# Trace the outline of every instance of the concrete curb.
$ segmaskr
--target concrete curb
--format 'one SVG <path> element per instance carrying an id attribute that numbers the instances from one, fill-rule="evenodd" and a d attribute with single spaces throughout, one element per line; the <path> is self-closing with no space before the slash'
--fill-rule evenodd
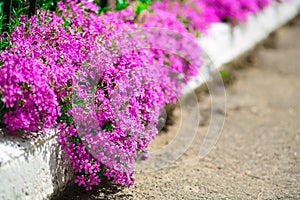
<path id="1" fill-rule="evenodd" d="M 24 138 L 0 134 L 0 175 L 1 179 L 0 188 L 0 199 L 47 199 L 58 192 L 62 191 L 68 182 L 72 179 L 73 175 L 72 170 L 64 156 L 56 140 L 54 130 L 49 130 L 44 133 L 30 138 Z"/>
<path id="2" fill-rule="evenodd" d="M 191 92 L 209 79 L 211 75 L 211 71 L 217 70 L 223 65 L 231 61 L 251 49 L 258 43 L 267 38 L 269 34 L 283 25 L 295 17 L 299 12 L 300 4 L 300 0 L 290 0 L 285 3 L 274 3 L 256 15 L 251 16 L 246 23 L 233 27 L 224 23 L 216 23 L 211 26 L 206 36 L 199 39 L 199 42 L 204 52 L 203 58 L 204 66 L 199 71 L 199 76 L 191 80 L 183 92 L 185 94 Z"/>
<path id="3" fill-rule="evenodd" d="M 66 185 L 73 177 L 73 173 L 65 158 L 63 160 L 63 155 L 56 141 L 54 130 L 47 130 L 44 134 L 29 138 L 19 138 L 5 135 L 0 129 L 0 176 L 1 180 L 0 187 L 0 199 L 46 199 L 63 190 Z M 199 41 L 205 51 L 214 64 L 216 70 L 224 64 L 234 59 L 253 47 L 259 42 L 266 38 L 272 32 L 290 20 L 298 14 L 300 4 L 300 0 L 290 0 L 289 2 L 280 4 L 276 3 L 256 15 L 251 17 L 246 23 L 233 28 L 226 24 L 220 23 L 213 24 L 206 37 L 201 38 Z M 184 89 L 184 93 L 190 92 L 199 86 L 210 78 L 210 74 L 207 66 L 199 70 L 199 77 L 189 83 L 188 87 Z M 203 59 L 205 65 L 211 61 L 206 58 Z"/>

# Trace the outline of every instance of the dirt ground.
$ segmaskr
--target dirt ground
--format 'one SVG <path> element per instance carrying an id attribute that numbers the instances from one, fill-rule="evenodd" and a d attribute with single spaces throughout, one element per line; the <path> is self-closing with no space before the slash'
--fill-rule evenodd
<path id="1" fill-rule="evenodd" d="M 219 112 L 218 114 L 225 117 L 225 123 L 220 137 L 213 150 L 203 159 L 199 159 L 199 150 L 209 126 L 210 112 L 211 105 L 209 95 L 199 92 L 201 112 L 201 119 L 197 134 L 189 148 L 178 160 L 169 167 L 149 173 L 143 172 L 135 174 L 135 185 L 128 189 L 121 189 L 117 187 L 110 187 L 98 188 L 91 192 L 86 192 L 75 187 L 68 188 L 65 194 L 56 199 L 300 199 L 300 79 L 300 17 L 279 30 L 272 36 L 272 40 L 259 47 L 250 55 L 237 64 L 233 63 L 228 68 L 229 78 L 235 80 L 226 86 L 227 104 L 226 113 Z M 176 107 L 173 118 L 175 123 L 168 128 L 168 133 L 160 134 L 150 148 L 153 151 L 172 141 L 178 127 L 182 121 L 180 108 Z"/>

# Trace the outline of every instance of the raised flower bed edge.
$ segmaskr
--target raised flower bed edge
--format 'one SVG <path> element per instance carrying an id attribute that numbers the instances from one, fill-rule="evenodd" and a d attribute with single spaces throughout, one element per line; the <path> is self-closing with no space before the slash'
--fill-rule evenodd
<path id="1" fill-rule="evenodd" d="M 72 170 L 68 163 L 67 159 L 63 159 L 63 154 L 55 138 L 55 130 L 49 130 L 40 136 L 29 138 L 18 138 L 11 136 L 7 136 L 0 131 L 0 175 L 1 179 L 0 186 L 0 199 L 46 199 L 63 190 L 68 182 L 72 180 L 73 176 Z M 288 2 L 282 3 L 274 3 L 256 15 L 250 17 L 246 23 L 233 27 L 227 24 L 219 23 L 213 24 L 208 31 L 207 36 L 200 38 L 199 42 L 209 58 L 204 58 L 204 66 L 201 68 L 198 79 L 190 82 L 183 92 L 185 94 L 200 86 L 204 82 L 210 78 L 210 74 L 208 68 L 205 63 L 213 62 L 216 69 L 231 61 L 252 48 L 258 43 L 268 37 L 270 33 L 289 21 L 295 17 L 299 12 L 300 4 L 300 0 L 289 0 Z"/>

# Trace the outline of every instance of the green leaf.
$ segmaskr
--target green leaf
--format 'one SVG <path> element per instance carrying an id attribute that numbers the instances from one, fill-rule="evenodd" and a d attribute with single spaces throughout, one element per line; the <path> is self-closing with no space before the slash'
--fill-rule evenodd
<path id="1" fill-rule="evenodd" d="M 114 127 L 111 121 L 109 121 L 103 126 L 103 130 L 104 129 L 109 132 L 111 132 L 112 131 Z"/>
<path id="2" fill-rule="evenodd" d="M 221 70 L 220 73 L 222 80 L 227 80 L 228 78 L 228 72 L 225 70 Z"/>
<path id="3" fill-rule="evenodd" d="M 123 10 L 129 6 L 129 4 L 125 1 L 127 0 L 116 0 L 116 6 L 115 10 L 119 10 L 117 11 Z"/>
<path id="4" fill-rule="evenodd" d="M 4 2 L 0 2 L 0 15 L 3 15 L 3 10 Z"/>
<path id="5" fill-rule="evenodd" d="M 135 13 L 138 17 L 143 11 L 148 9 L 149 5 L 144 3 L 138 2 L 136 8 L 136 12 Z"/>
<path id="6" fill-rule="evenodd" d="M 139 2 L 150 5 L 151 3 L 152 5 L 152 0 L 139 0 Z"/>

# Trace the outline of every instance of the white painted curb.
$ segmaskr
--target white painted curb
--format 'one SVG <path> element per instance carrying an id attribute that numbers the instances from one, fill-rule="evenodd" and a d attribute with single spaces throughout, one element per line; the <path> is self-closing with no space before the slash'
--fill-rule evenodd
<path id="1" fill-rule="evenodd" d="M 68 164 L 67 159 L 63 158 L 63 154 L 56 140 L 54 130 L 49 130 L 42 135 L 24 139 L 5 135 L 0 131 L 0 199 L 4 200 L 26 199 L 30 200 L 37 199 L 47 199 L 52 195 L 64 189 L 64 186 L 72 179 L 73 175 L 72 169 Z"/>
<path id="2" fill-rule="evenodd" d="M 186 88 L 182 89 L 184 94 L 191 92 L 202 84 L 209 80 L 211 75 L 211 71 L 219 69 L 224 64 L 228 63 L 252 48 L 259 42 L 267 38 L 270 33 L 283 25 L 296 16 L 299 12 L 300 4 L 300 0 L 290 0 L 285 3 L 278 3 L 276 2 L 259 13 L 250 17 L 246 23 L 233 27 L 224 23 L 218 23 L 212 24 L 211 28 L 207 31 L 207 36 L 199 38 L 199 42 L 205 54 L 203 59 L 204 65 L 199 71 L 199 76 L 190 81 Z"/>
<path id="3" fill-rule="evenodd" d="M 62 159 L 63 155 L 57 143 L 54 131 L 47 131 L 41 136 L 29 139 L 23 139 L 10 136 L 6 136 L 0 131 L 0 199 L 46 199 L 63 189 L 68 182 L 72 179 L 73 175 L 72 171 L 66 159 Z M 217 69 L 224 64 L 232 60 L 245 52 L 267 37 L 270 33 L 287 22 L 298 14 L 300 4 L 300 0 L 290 0 L 289 2 L 280 4 L 275 3 L 260 13 L 251 17 L 245 24 L 237 26 L 233 28 L 226 24 L 219 23 L 213 24 L 206 37 L 201 38 L 199 42 L 214 64 Z M 207 67 L 203 67 L 199 73 L 198 81 L 192 80 L 184 91 L 186 93 L 191 91 L 210 78 L 210 74 Z M 211 62 L 206 58 L 204 58 L 204 63 Z"/>

